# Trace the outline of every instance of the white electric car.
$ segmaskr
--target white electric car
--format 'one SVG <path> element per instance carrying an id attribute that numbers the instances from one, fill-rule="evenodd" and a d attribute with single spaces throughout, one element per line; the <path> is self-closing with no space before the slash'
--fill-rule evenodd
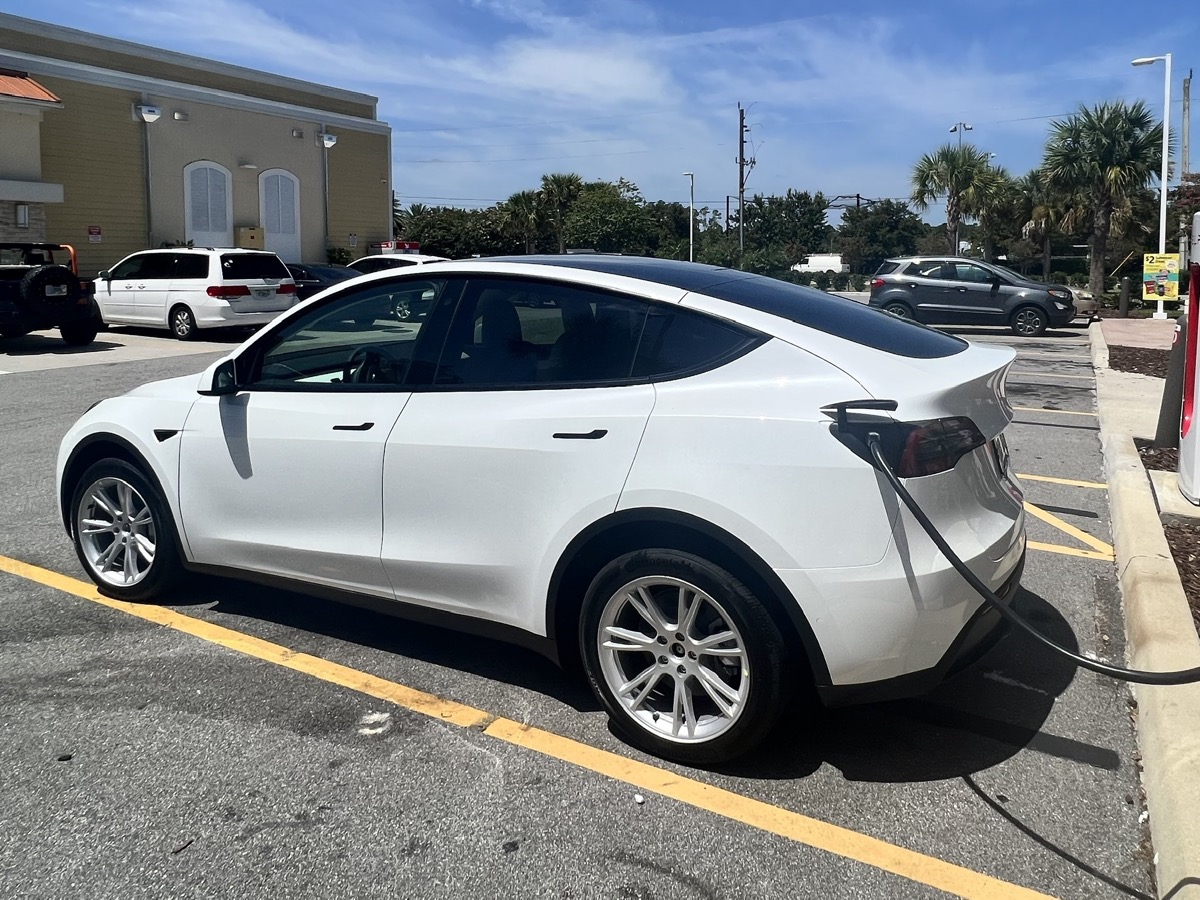
<path id="1" fill-rule="evenodd" d="M 961 558 L 1002 598 L 1015 594 L 1026 551 L 1022 503 L 1002 433 L 1012 416 L 1003 391 L 1012 350 L 979 346 L 839 297 L 739 271 L 672 261 L 595 254 L 437 262 L 358 278 L 310 297 L 201 374 L 151 383 L 89 409 L 62 441 L 57 470 L 62 515 L 84 568 L 105 593 L 127 600 L 171 599 L 167 588 L 190 571 L 209 571 L 288 586 L 531 644 L 560 660 L 580 661 L 600 701 L 629 740 L 664 757 L 700 764 L 731 758 L 762 740 L 802 679 L 830 704 L 921 693 L 991 643 L 999 620 L 939 553 L 872 463 L 865 442 L 878 433 L 891 466 Z M 400 322 L 391 312 L 402 297 L 423 299 L 429 311 L 419 322 Z"/>

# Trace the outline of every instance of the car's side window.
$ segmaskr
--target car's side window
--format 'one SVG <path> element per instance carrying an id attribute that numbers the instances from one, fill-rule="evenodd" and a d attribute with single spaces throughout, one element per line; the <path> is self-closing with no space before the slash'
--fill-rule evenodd
<path id="1" fill-rule="evenodd" d="M 405 382 L 418 345 L 427 337 L 429 314 L 438 304 L 454 302 L 459 285 L 450 285 L 447 279 L 410 279 L 402 281 L 377 282 L 340 294 L 285 325 L 249 359 L 243 384 L 249 390 L 318 390 L 322 391 L 395 390 Z M 401 299 L 412 301 L 414 297 L 423 300 L 425 308 L 403 320 L 397 317 L 397 306 Z"/>
<path id="2" fill-rule="evenodd" d="M 633 362 L 650 306 L 642 300 L 555 283 L 517 279 L 471 278 L 452 324 L 432 382 L 439 386 L 514 387 L 613 383 L 633 379 Z"/>
<path id="3" fill-rule="evenodd" d="M 147 254 L 140 254 L 125 260 L 119 264 L 112 270 L 111 275 L 113 279 L 129 279 L 139 277 L 143 260 L 147 258 Z"/>
<path id="4" fill-rule="evenodd" d="M 171 277 L 175 257 L 167 253 L 151 253 L 145 255 L 138 273 L 136 277 L 143 279 L 166 279 Z"/>
<path id="5" fill-rule="evenodd" d="M 709 316 L 673 306 L 651 305 L 634 366 L 634 376 L 654 378 L 673 377 L 696 372 L 720 364 L 758 345 L 764 338 L 759 334 L 734 324 L 720 321 Z"/>
<path id="6" fill-rule="evenodd" d="M 176 256 L 173 277 L 179 279 L 207 279 L 209 266 L 209 258 L 202 254 L 187 253 Z"/>
<path id="7" fill-rule="evenodd" d="M 905 274 L 926 278 L 939 279 L 953 277 L 952 271 L 947 273 L 947 264 L 941 260 L 926 260 L 912 263 Z"/>
<path id="8" fill-rule="evenodd" d="M 992 274 L 988 271 L 979 266 L 967 263 L 956 263 L 953 265 L 955 272 L 955 279 L 961 281 L 984 284 L 992 282 Z"/>

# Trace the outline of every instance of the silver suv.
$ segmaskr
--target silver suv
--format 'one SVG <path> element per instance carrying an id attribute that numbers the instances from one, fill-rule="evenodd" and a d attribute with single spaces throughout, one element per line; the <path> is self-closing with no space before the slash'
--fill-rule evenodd
<path id="1" fill-rule="evenodd" d="M 1065 327 L 1076 315 L 1070 288 L 1030 280 L 1004 267 L 970 258 L 941 256 L 937 257 L 905 257 L 886 260 L 872 278 L 869 304 L 895 315 L 933 325 L 1008 325 L 1017 335 L 1034 336 L 1043 333 L 1047 327 Z"/>

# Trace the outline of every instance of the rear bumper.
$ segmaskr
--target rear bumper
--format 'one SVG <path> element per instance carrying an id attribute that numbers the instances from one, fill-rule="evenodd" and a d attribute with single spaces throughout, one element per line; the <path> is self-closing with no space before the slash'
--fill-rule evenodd
<path id="1" fill-rule="evenodd" d="M 214 300 L 192 307 L 197 326 L 201 328 L 252 326 L 267 324 L 291 308 L 291 303 L 279 309 L 263 311 L 264 310 L 242 311 L 225 300 Z"/>
<path id="2" fill-rule="evenodd" d="M 1008 632 L 1008 623 L 992 605 L 984 602 L 963 626 L 937 664 L 929 668 L 877 681 L 853 684 L 818 685 L 816 689 L 821 701 L 828 706 L 838 706 L 894 700 L 928 693 L 948 677 L 977 661 Z M 1020 587 L 1020 580 L 1025 563 L 1024 542 L 1022 552 L 1015 567 L 1000 588 L 994 592 L 1006 605 L 1010 605 Z"/>

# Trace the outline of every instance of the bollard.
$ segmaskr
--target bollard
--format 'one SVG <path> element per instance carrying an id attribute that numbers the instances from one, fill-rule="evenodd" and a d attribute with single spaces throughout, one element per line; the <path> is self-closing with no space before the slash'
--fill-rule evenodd
<path id="1" fill-rule="evenodd" d="M 1177 319 L 1168 361 L 1167 371 L 1154 442 L 1154 448 L 1178 448 L 1183 396 L 1184 372 L 1187 355 L 1187 313 Z"/>
<path id="2" fill-rule="evenodd" d="M 1121 278 L 1120 286 L 1119 313 L 1119 318 L 1127 318 L 1128 314 L 1130 287 L 1130 279 L 1127 275 Z"/>

